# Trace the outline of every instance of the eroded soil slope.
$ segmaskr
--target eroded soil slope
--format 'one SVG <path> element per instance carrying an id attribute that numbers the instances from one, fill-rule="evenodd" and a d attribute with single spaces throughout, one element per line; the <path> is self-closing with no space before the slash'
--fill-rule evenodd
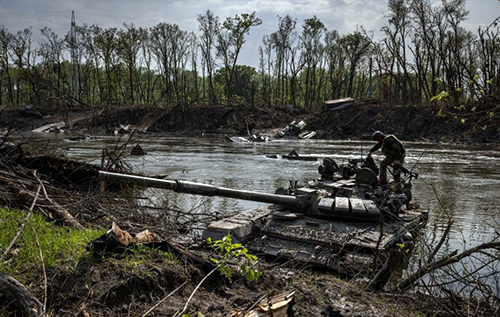
<path id="1" fill-rule="evenodd" d="M 44 113 L 44 118 L 23 117 L 14 109 L 5 109 L 0 112 L 0 127 L 6 129 L 12 124 L 18 129 L 26 131 L 51 123 L 64 121 L 69 123 L 73 131 L 97 133 L 109 133 L 121 126 L 132 128 L 136 127 L 142 131 L 174 133 L 189 136 L 214 133 L 232 135 L 266 134 L 271 136 L 291 122 L 305 120 L 307 130 L 317 131 L 317 138 L 341 139 L 346 138 L 369 138 L 374 131 L 379 130 L 396 135 L 403 140 L 414 140 L 456 142 L 500 142 L 500 117 L 493 111 L 479 111 L 471 113 L 462 113 L 444 110 L 429 106 L 393 106 L 373 104 L 356 103 L 341 110 L 307 112 L 301 109 L 290 109 L 262 106 L 228 105 L 176 107 L 165 108 L 157 107 L 109 107 L 101 109 L 61 112 L 53 111 Z"/>

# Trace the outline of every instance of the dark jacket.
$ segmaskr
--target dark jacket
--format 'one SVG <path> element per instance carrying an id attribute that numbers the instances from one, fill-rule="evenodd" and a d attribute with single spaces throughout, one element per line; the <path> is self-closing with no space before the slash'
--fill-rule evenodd
<path id="1" fill-rule="evenodd" d="M 370 149 L 370 153 L 374 152 L 381 148 L 382 152 L 387 156 L 391 157 L 396 160 L 401 160 L 404 158 L 405 150 L 401 142 L 393 135 L 386 135 L 382 141 L 378 143 Z"/>

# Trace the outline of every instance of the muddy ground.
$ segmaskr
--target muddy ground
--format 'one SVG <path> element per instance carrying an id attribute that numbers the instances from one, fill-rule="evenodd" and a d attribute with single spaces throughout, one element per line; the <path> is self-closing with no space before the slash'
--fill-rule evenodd
<path id="1" fill-rule="evenodd" d="M 39 182 L 31 174 L 35 168 L 52 202 L 38 203 L 36 210 L 51 217 L 53 202 L 64 208 L 84 227 L 109 229 L 113 222 L 133 235 L 147 229 L 158 235 L 161 242 L 140 247 L 131 247 L 126 251 L 120 248 L 114 252 L 102 252 L 96 246 L 88 245 L 89 253 L 78 261 L 74 267 L 48 268 L 45 273 L 40 267 L 34 279 L 25 283 L 28 291 L 43 302 L 45 291 L 42 280 L 47 279 L 47 306 L 50 316 L 142 316 L 155 306 L 148 316 L 173 316 L 182 309 L 197 286 L 215 267 L 208 259 L 214 255 L 202 240 L 184 240 L 185 234 L 191 230 L 174 221 L 175 206 L 167 206 L 160 215 L 154 215 L 134 203 L 136 194 L 133 189 L 123 189 L 109 188 L 103 192 L 95 180 L 96 168 L 90 165 L 47 156 L 35 156 L 19 151 L 6 156 L 4 151 L 0 161 L 0 205 L 27 210 L 31 200 L 19 200 L 19 190 L 35 192 Z M 408 316 L 420 312 L 439 312 L 443 311 L 426 296 L 411 294 L 406 295 L 380 292 L 368 292 L 363 290 L 370 279 L 359 277 L 346 278 L 291 262 L 266 261 L 261 258 L 258 267 L 263 273 L 257 283 L 250 282 L 236 271 L 231 281 L 216 272 L 204 281 L 190 301 L 187 316 L 246 316 L 236 313 L 252 309 L 258 301 L 284 292 L 296 291 L 287 316 Z M 0 292 L 0 316 L 19 316 L 13 306 L 6 302 Z M 195 258 L 177 250 L 190 250 Z M 64 225 L 53 217 L 50 221 Z M 115 249 L 108 246 L 108 251 Z M 82 179 L 86 182 L 76 182 Z"/>
<path id="2" fill-rule="evenodd" d="M 6 129 L 12 122 L 16 128 L 24 131 L 34 129 L 49 123 L 64 121 L 69 123 L 73 133 L 112 133 L 121 127 L 137 128 L 141 131 L 172 133 L 189 136 L 208 134 L 218 134 L 247 136 L 251 134 L 263 134 L 271 137 L 290 122 L 304 120 L 306 124 L 306 129 L 317 132 L 316 138 L 327 139 L 351 139 L 370 138 L 372 133 L 377 130 L 396 135 L 402 140 L 467 143 L 472 142 L 500 143 L 500 117 L 494 109 L 470 112 L 453 109 L 445 110 L 430 106 L 391 106 L 358 102 L 342 110 L 334 110 L 309 112 L 299 109 L 272 108 L 263 106 L 258 107 L 240 105 L 230 106 L 197 106 L 168 108 L 150 107 L 127 107 L 86 110 L 82 109 L 64 112 L 42 111 L 43 118 L 22 116 L 14 109 L 3 109 L 0 113 L 0 127 Z"/>
<path id="3" fill-rule="evenodd" d="M 394 107 L 358 103 L 342 110 L 310 113 L 299 110 L 242 106 L 206 106 L 170 109 L 145 107 L 132 107 L 69 111 L 64 113 L 42 111 L 43 117 L 22 117 L 16 109 L 0 109 L 0 130 L 30 131 L 46 124 L 63 121 L 69 123 L 71 133 L 113 133 L 126 125 L 144 132 L 171 133 L 188 136 L 196 136 L 215 133 L 230 135 L 266 134 L 271 136 L 292 121 L 305 120 L 308 130 L 316 131 L 318 138 L 344 139 L 349 138 L 370 138 L 373 131 L 378 130 L 398 135 L 402 140 L 422 140 L 456 142 L 499 142 L 498 122 L 490 121 L 481 114 L 469 117 L 465 124 L 451 113 L 438 115 L 434 108 Z M 89 256 L 81 260 L 74 269 L 63 268 L 47 272 L 48 282 L 48 306 L 51 316 L 143 316 L 152 306 L 159 304 L 148 316 L 172 316 L 182 308 L 197 285 L 209 273 L 209 269 L 181 255 L 173 259 L 166 257 L 164 253 L 137 250 L 131 254 L 121 253 Z M 443 306 L 424 296 L 365 291 L 366 279 L 343 279 L 328 272 L 320 272 L 292 263 L 261 262 L 263 274 L 258 283 L 251 283 L 236 273 L 231 283 L 216 272 L 207 279 L 193 297 L 189 306 L 190 316 L 227 316 L 236 310 L 250 309 L 260 298 L 295 289 L 293 310 L 295 316 L 406 316 L 424 313 L 443 315 Z M 187 230 L 172 224 L 168 218 L 159 219 L 139 210 L 118 193 L 105 194 L 76 186 L 72 187 L 50 178 L 54 173 L 41 174 L 43 180 L 52 185 L 48 187 L 49 195 L 63 206 L 86 227 L 109 228 L 113 221 L 132 234 L 148 229 L 159 235 L 162 240 L 171 240 Z M 8 187 L 2 197 L 3 204 L 17 207 L 15 191 Z M 34 281 L 26 287 L 38 298 L 43 298 L 44 289 Z M 13 316 L 12 311 L 0 297 L 0 315 Z M 179 286 L 183 286 L 165 301 L 160 301 Z M 67 197 L 72 197 L 80 203 L 67 204 Z M 37 183 L 24 185 L 34 192 Z M 24 164 L 22 168 L 33 168 L 20 162 L 10 164 Z M 8 170 L 18 169 L 9 165 Z M 487 125 L 485 129 L 477 128 Z"/>

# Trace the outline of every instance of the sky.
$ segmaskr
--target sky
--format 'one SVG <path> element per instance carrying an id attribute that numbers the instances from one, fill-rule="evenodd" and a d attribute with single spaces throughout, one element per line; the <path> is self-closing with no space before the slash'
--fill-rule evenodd
<path id="1" fill-rule="evenodd" d="M 0 0 L 0 25 L 4 25 L 12 33 L 32 26 L 34 39 L 40 36 L 39 30 L 46 26 L 63 38 L 70 31 L 71 11 L 75 12 L 76 24 L 96 24 L 102 28 L 113 27 L 121 28 L 123 23 L 132 24 L 138 27 L 151 27 L 161 22 L 176 24 L 183 30 L 199 33 L 197 18 L 199 14 L 203 15 L 210 9 L 222 22 L 225 18 L 239 14 L 256 12 L 256 16 L 263 21 L 262 25 L 252 28 L 245 44 L 238 63 L 258 67 L 258 48 L 262 42 L 262 37 L 276 31 L 278 27 L 278 16 L 283 17 L 288 15 L 297 20 L 297 28 L 300 33 L 302 22 L 306 19 L 315 16 L 330 30 L 337 30 L 341 34 L 351 33 L 361 26 L 368 31 L 374 31 L 374 38 L 381 37 L 380 28 L 387 23 L 387 0 L 180 0 L 176 1 L 170 0 Z M 470 13 L 469 18 L 462 26 L 476 32 L 479 25 L 488 25 L 500 15 L 500 0 L 468 0 L 466 5 Z"/>

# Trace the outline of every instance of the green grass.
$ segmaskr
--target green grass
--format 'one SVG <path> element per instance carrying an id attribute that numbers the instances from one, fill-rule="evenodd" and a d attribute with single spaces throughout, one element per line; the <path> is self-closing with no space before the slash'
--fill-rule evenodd
<path id="1" fill-rule="evenodd" d="M 134 269 L 143 266 L 147 266 L 151 265 L 154 261 L 159 260 L 165 263 L 168 263 L 172 265 L 176 265 L 180 264 L 179 260 L 173 253 L 147 247 L 141 245 L 137 245 L 133 247 L 128 249 L 124 254 L 119 256 L 121 259 L 114 259 L 112 256 L 105 259 L 109 262 L 124 263 L 124 269 Z"/>
<path id="2" fill-rule="evenodd" d="M 27 223 L 25 228 L 12 249 L 16 251 L 13 255 L 13 251 L 4 258 L 4 263 L 0 263 L 0 273 L 8 274 L 22 282 L 32 280 L 42 266 L 42 264 L 39 253 L 40 248 L 42 251 L 44 264 L 46 268 L 70 269 L 74 267 L 80 259 L 88 254 L 85 248 L 87 243 L 105 233 L 105 230 L 99 230 L 91 229 L 79 230 L 57 226 L 46 221 L 45 217 L 34 212 Z M 18 231 L 26 216 L 26 212 L 14 209 L 0 208 L 0 254 L 2 254 L 9 245 Z"/>

